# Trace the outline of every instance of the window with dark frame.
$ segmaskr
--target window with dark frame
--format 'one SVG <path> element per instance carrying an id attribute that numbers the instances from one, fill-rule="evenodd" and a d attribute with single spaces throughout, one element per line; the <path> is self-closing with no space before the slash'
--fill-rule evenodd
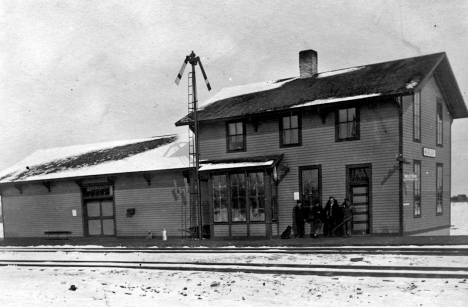
<path id="1" fill-rule="evenodd" d="M 231 207 L 231 216 L 232 222 L 244 222 L 247 220 L 246 201 L 246 181 L 244 172 L 239 174 L 232 174 L 229 176 L 230 180 L 230 191 L 231 199 L 230 203 Z"/>
<path id="2" fill-rule="evenodd" d="M 225 174 L 220 175 L 212 175 L 212 189 L 214 220 L 214 222 L 228 222 L 228 207 L 227 198 L 228 200 L 227 191 L 227 179 Z"/>
<path id="3" fill-rule="evenodd" d="M 280 144 L 282 147 L 291 146 L 296 146 L 301 145 L 301 119 L 299 115 L 289 115 L 280 117 Z"/>
<path id="4" fill-rule="evenodd" d="M 413 170 L 417 177 L 413 184 L 414 198 L 414 218 L 421 217 L 421 161 L 417 160 L 416 159 L 413 163 Z"/>
<path id="5" fill-rule="evenodd" d="M 415 92 L 413 98 L 413 140 L 416 142 L 421 142 L 421 92 Z"/>
<path id="6" fill-rule="evenodd" d="M 246 141 L 245 126 L 243 121 L 239 121 L 237 122 L 231 122 L 227 124 L 227 148 L 228 152 L 233 151 L 245 151 L 246 147 Z"/>
<path id="7" fill-rule="evenodd" d="M 215 223 L 245 223 L 246 221 L 257 222 L 265 222 L 266 218 L 265 211 L 265 176 L 263 171 L 245 171 L 240 173 L 223 174 L 211 176 L 212 180 L 212 189 L 214 220 Z M 272 207 L 273 213 L 272 220 L 277 220 L 276 195 L 276 190 L 272 191 Z M 272 185 L 272 189 L 275 189 L 273 181 L 266 183 Z"/>
<path id="8" fill-rule="evenodd" d="M 248 173 L 249 193 L 250 221 L 265 221 L 265 189 L 264 176 L 263 172 L 252 172 Z"/>
<path id="9" fill-rule="evenodd" d="M 359 115 L 359 108 L 348 108 L 346 109 L 341 109 L 337 111 L 336 120 L 336 141 L 340 141 L 359 140 L 360 138 Z"/>
<path id="10" fill-rule="evenodd" d="M 441 163 L 437 163 L 436 166 L 436 215 L 442 215 L 443 213 L 443 166 Z"/>
<path id="11" fill-rule="evenodd" d="M 444 146 L 443 145 L 443 120 L 442 103 L 438 97 L 437 102 L 437 110 L 436 129 L 436 145 L 440 147 Z"/>

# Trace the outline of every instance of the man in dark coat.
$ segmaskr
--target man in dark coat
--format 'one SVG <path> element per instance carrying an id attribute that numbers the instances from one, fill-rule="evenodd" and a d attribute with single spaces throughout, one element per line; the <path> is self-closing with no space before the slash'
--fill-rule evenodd
<path id="1" fill-rule="evenodd" d="M 326 237 L 328 236 L 333 237 L 333 229 L 338 225 L 337 222 L 341 220 L 342 216 L 342 211 L 341 211 L 338 203 L 337 200 L 335 200 L 333 196 L 331 196 L 326 204 L 324 209 L 325 213 L 324 230 L 324 236 Z"/>
<path id="2" fill-rule="evenodd" d="M 304 211 L 301 200 L 298 200 L 296 205 L 294 206 L 293 211 L 293 216 L 296 226 L 296 231 L 295 235 L 300 238 L 304 238 L 305 230 L 305 222 Z"/>

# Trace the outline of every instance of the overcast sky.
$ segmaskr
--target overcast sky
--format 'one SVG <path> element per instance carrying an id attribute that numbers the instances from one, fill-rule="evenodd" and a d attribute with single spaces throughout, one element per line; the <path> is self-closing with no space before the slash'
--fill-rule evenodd
<path id="1" fill-rule="evenodd" d="M 319 72 L 446 51 L 464 98 L 468 103 L 468 62 L 466 56 L 468 48 L 468 1 L 321 1 L 135 1 L 7 1 L 0 2 L 0 169 L 5 169 L 39 149 L 168 134 L 180 131 L 173 124 L 187 113 L 187 75 L 177 87 L 174 80 L 186 55 L 193 50 L 200 56 L 213 88 L 209 93 L 201 82 L 198 88 L 200 102 L 206 100 L 224 87 L 298 76 L 298 51 L 311 48 L 318 52 Z M 468 119 L 453 122 L 452 195 L 468 192 L 468 160 Z"/>

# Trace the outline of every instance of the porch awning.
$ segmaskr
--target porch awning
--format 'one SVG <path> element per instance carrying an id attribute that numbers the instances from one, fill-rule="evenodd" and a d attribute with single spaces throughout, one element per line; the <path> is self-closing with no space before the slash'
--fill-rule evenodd
<path id="1" fill-rule="evenodd" d="M 256 167 L 260 167 L 271 168 L 275 166 L 279 163 L 283 156 L 283 154 L 279 155 L 261 156 L 253 157 L 239 158 L 235 159 L 215 160 L 200 161 L 200 166 L 199 171 L 209 171 L 227 169 L 250 168 Z"/>

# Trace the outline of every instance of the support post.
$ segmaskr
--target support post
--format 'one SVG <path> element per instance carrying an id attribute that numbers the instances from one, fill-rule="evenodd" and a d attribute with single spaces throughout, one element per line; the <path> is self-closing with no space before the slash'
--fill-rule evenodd
<path id="1" fill-rule="evenodd" d="M 201 201 L 201 197 L 200 180 L 198 171 L 199 167 L 199 130 L 197 110 L 197 92 L 196 81 L 195 66 L 197 62 L 195 55 L 192 51 L 191 58 L 190 62 L 192 66 L 192 76 L 194 107 L 194 123 L 195 145 L 195 173 L 194 171 L 195 179 L 195 183 L 197 191 L 198 217 L 198 231 L 199 239 L 202 240 L 203 238 L 203 221 Z"/>
<path id="2" fill-rule="evenodd" d="M 271 199 L 272 195 L 271 178 L 271 172 L 267 171 L 265 174 L 264 182 L 265 186 L 265 209 L 266 235 L 266 239 L 270 240 L 271 238 L 272 240 L 272 206 Z"/>

